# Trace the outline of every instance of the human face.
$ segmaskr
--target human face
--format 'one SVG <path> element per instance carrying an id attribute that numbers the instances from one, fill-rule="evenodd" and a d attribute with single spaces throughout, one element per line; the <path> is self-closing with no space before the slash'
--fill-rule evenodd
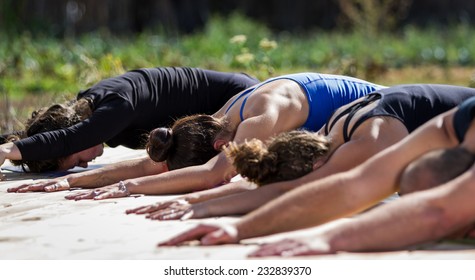
<path id="1" fill-rule="evenodd" d="M 93 160 L 97 157 L 102 155 L 103 153 L 103 144 L 101 144 L 90 148 L 74 154 L 68 156 L 63 159 L 60 163 L 59 169 L 62 170 L 67 170 L 75 167 L 76 166 L 87 168 L 88 166 L 88 162 L 92 161 Z"/>

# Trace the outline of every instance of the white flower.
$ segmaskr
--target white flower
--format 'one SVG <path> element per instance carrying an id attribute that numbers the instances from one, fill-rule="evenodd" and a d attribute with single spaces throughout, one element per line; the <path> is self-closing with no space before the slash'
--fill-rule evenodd
<path id="1" fill-rule="evenodd" d="M 251 63 L 254 59 L 255 58 L 253 54 L 249 53 L 244 53 L 237 55 L 235 59 L 237 60 L 236 61 L 242 64 L 247 64 Z"/>
<path id="2" fill-rule="evenodd" d="M 237 35 L 233 36 L 230 40 L 230 43 L 234 44 L 238 44 L 240 45 L 244 44 L 247 40 L 247 39 L 246 35 L 244 35 L 240 34 L 242 35 Z"/>
<path id="3" fill-rule="evenodd" d="M 259 46 L 260 48 L 266 51 L 269 51 L 274 49 L 277 48 L 277 42 L 273 40 L 269 40 L 266 38 L 265 38 L 260 41 Z"/>

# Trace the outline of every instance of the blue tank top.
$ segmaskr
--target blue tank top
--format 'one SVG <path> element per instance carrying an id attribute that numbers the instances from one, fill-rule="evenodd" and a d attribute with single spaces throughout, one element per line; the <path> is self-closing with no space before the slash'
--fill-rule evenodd
<path id="1" fill-rule="evenodd" d="M 318 131 L 328 120 L 334 111 L 340 107 L 347 104 L 376 90 L 384 88 L 384 86 L 379 85 L 355 78 L 346 76 L 314 73 L 299 73 L 293 74 L 285 75 L 270 79 L 263 82 L 254 87 L 248 89 L 241 93 L 230 105 L 226 110 L 226 114 L 234 104 L 240 99 L 244 97 L 240 110 L 240 117 L 243 122 L 243 110 L 249 96 L 261 86 L 273 81 L 281 79 L 289 79 L 299 84 L 306 94 L 309 105 L 309 114 L 305 123 L 301 128 L 311 131 Z"/>

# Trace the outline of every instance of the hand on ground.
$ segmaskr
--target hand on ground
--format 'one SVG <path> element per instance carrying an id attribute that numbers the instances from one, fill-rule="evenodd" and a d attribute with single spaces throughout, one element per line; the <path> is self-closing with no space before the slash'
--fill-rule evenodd
<path id="1" fill-rule="evenodd" d="M 188 203 L 180 202 L 182 203 L 175 203 L 164 209 L 159 210 L 148 214 L 146 217 L 153 220 L 178 220 L 176 219 L 186 220 L 192 218 L 197 218 L 196 214 L 199 207 L 194 207 L 196 206 Z"/>
<path id="2" fill-rule="evenodd" d="M 25 184 L 20 185 L 20 186 L 7 189 L 7 192 L 15 192 L 19 193 L 32 192 L 43 192 L 41 191 L 49 192 L 53 192 L 65 190 L 70 190 L 70 185 L 67 178 L 57 178 L 55 179 L 47 180 Z"/>
<path id="3" fill-rule="evenodd" d="M 299 239 L 284 239 L 280 241 L 263 245 L 257 250 L 248 255 L 250 257 L 257 257 L 278 256 L 287 257 L 296 256 L 313 255 L 326 254 L 330 253 L 329 245 L 317 237 L 316 236 L 313 240 L 305 238 Z"/>
<path id="4" fill-rule="evenodd" d="M 163 202 L 159 202 L 154 204 L 138 207 L 133 209 L 126 210 L 126 214 L 148 214 L 161 210 L 166 209 L 171 206 L 178 204 L 187 204 L 189 203 L 182 199 L 175 199 L 167 201 Z"/>
<path id="5" fill-rule="evenodd" d="M 180 245 L 186 242 L 195 240 L 199 240 L 202 245 L 208 245 L 231 244 L 236 243 L 240 240 L 237 239 L 237 231 L 235 227 L 230 225 L 223 226 L 207 225 L 202 224 L 194 228 L 176 236 L 162 243 L 158 244 L 158 246 L 173 246 Z"/>
<path id="6" fill-rule="evenodd" d="M 130 196 L 130 193 L 126 190 L 121 189 L 115 186 L 106 186 L 108 187 L 97 188 L 93 190 L 83 191 L 81 192 L 68 195 L 64 198 L 71 200 L 86 200 L 84 199 L 100 200 L 112 198 L 117 198 L 126 197 Z"/>

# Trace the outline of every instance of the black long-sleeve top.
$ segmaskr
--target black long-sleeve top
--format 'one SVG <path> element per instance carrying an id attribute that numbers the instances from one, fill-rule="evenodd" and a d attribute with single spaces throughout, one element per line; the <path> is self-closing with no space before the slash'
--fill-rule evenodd
<path id="1" fill-rule="evenodd" d="M 23 160 L 39 160 L 66 156 L 88 148 L 101 143 L 105 143 L 112 147 L 122 145 L 131 148 L 142 148 L 144 144 L 144 136 L 155 128 L 169 125 L 176 119 L 183 116 L 198 113 L 211 114 L 218 110 L 235 94 L 257 83 L 256 79 L 241 73 L 226 73 L 194 68 L 162 67 L 164 68 L 150 68 L 134 70 L 119 76 L 103 80 L 90 88 L 79 93 L 77 98 L 91 98 L 93 102 L 93 113 L 91 117 L 77 124 L 67 128 L 38 134 L 15 142 L 21 153 Z"/>

